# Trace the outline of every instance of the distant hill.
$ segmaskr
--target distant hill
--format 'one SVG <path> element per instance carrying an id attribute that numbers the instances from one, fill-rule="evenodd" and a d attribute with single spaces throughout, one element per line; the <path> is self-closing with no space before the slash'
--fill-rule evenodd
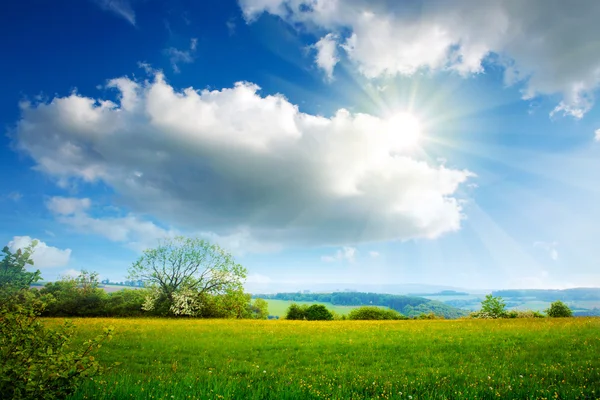
<path id="1" fill-rule="evenodd" d="M 502 290 L 491 292 L 495 296 L 500 296 L 504 298 L 526 298 L 531 300 L 548 301 L 552 302 L 553 301 L 560 300 L 564 302 L 573 301 L 585 301 L 600 300 L 600 288 L 574 288 L 572 289 L 557 290 L 547 289 L 534 289 L 512 290 Z"/>
<path id="2" fill-rule="evenodd" d="M 258 298 L 302 302 L 310 302 L 329 303 L 335 306 L 382 306 L 390 308 L 410 317 L 431 313 L 451 319 L 468 315 L 467 311 L 456 308 L 438 301 L 428 299 L 421 297 L 385 294 L 379 293 L 355 292 L 310 293 L 303 293 L 297 292 L 295 293 L 259 294 L 253 295 L 254 298 Z"/>

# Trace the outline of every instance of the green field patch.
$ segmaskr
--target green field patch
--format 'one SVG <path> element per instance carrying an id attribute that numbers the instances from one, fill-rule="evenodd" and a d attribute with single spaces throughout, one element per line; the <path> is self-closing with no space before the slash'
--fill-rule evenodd
<path id="1" fill-rule="evenodd" d="M 334 305 L 330 303 L 325 302 L 293 301 L 267 299 L 269 315 L 278 316 L 282 318 L 286 315 L 286 311 L 293 302 L 299 305 L 306 305 L 321 304 L 327 307 L 331 311 L 333 311 L 341 315 L 347 315 L 354 309 L 361 307 L 362 306 L 346 306 Z M 380 306 L 379 308 L 387 309 L 388 307 Z"/>

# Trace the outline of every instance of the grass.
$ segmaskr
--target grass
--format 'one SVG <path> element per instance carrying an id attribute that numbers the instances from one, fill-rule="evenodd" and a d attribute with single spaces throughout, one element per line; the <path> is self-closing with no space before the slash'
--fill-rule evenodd
<path id="1" fill-rule="evenodd" d="M 353 309 L 359 308 L 362 306 L 346 306 L 334 305 L 330 303 L 326 302 L 318 302 L 298 301 L 296 302 L 292 301 L 280 300 L 268 299 L 268 309 L 270 315 L 278 316 L 281 318 L 285 316 L 288 308 L 293 303 L 300 305 L 306 305 L 321 304 L 326 306 L 330 311 L 334 311 L 341 315 L 346 315 L 350 313 Z M 387 307 L 380 306 L 380 308 L 384 308 L 387 309 Z"/>
<path id="2" fill-rule="evenodd" d="M 390 321 L 345 321 L 323 322 L 289 321 L 136 319 L 74 319 L 80 340 L 97 334 L 103 326 L 114 325 L 116 337 L 99 351 L 98 358 L 107 363 L 118 361 L 123 363 L 110 373 L 87 383 L 74 394 L 73 399 L 360 399 L 454 399 L 600 399 L 600 318 L 573 318 L 565 319 Z M 50 319 L 51 324 L 60 320 Z"/>

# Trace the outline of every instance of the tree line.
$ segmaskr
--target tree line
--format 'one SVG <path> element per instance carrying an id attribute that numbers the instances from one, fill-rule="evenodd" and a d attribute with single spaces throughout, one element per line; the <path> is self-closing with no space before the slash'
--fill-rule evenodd
<path id="1" fill-rule="evenodd" d="M 420 297 L 364 292 L 345 292 L 323 293 L 298 293 L 256 294 L 256 298 L 273 299 L 300 302 L 312 302 L 331 303 L 332 305 L 353 306 L 382 306 L 396 311 L 408 317 L 416 317 L 422 314 L 428 314 L 432 313 L 439 316 L 450 319 L 459 318 L 468 315 L 468 312 L 448 305 L 441 302 Z"/>

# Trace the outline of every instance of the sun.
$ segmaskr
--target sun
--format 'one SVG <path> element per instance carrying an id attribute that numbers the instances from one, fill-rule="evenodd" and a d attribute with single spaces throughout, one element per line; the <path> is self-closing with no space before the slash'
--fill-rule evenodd
<path id="1" fill-rule="evenodd" d="M 393 114 L 384 121 L 384 129 L 385 133 L 388 138 L 391 147 L 395 150 L 405 150 L 414 148 L 417 146 L 422 135 L 422 126 L 420 121 L 414 114 L 407 112 L 399 112 Z"/>

